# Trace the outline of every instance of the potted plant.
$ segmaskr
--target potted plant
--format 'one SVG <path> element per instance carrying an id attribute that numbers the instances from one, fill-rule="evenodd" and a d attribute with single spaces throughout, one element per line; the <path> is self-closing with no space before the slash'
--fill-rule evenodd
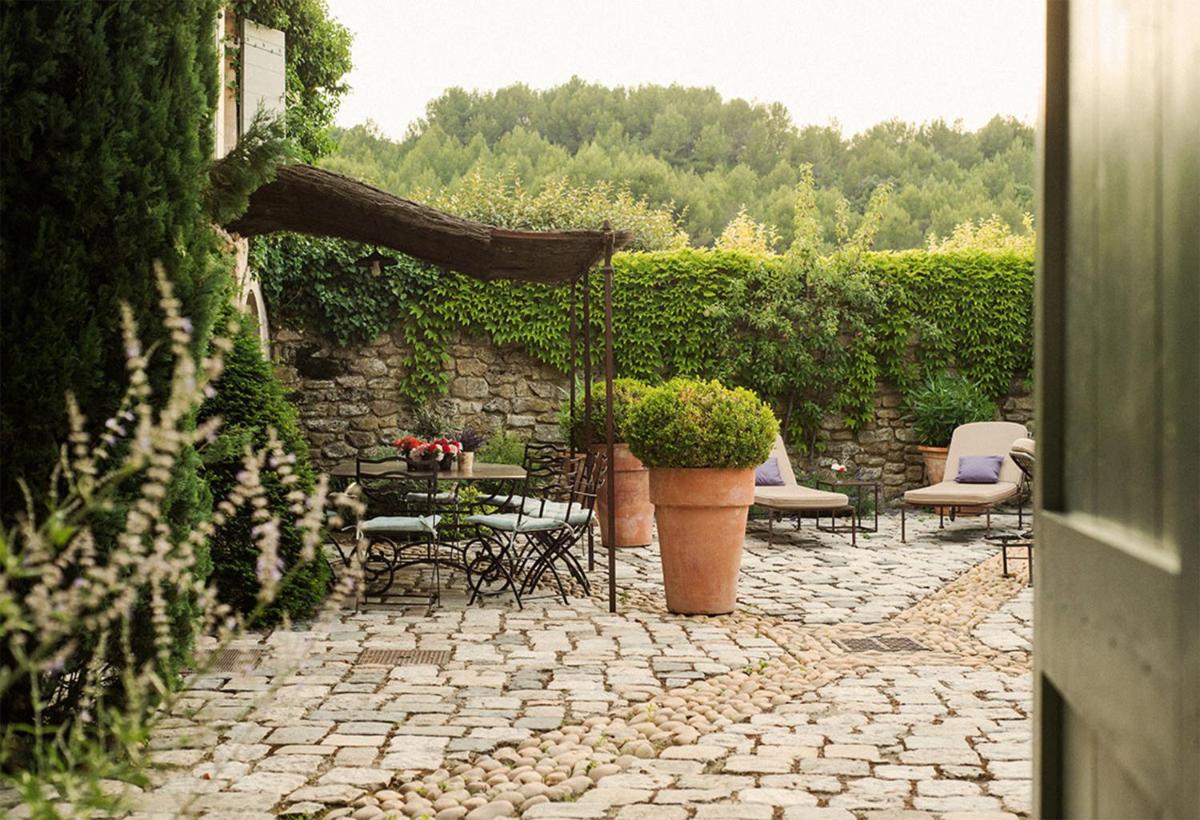
<path id="1" fill-rule="evenodd" d="M 458 469 L 463 472 L 468 472 L 472 470 L 476 451 L 480 449 L 486 442 L 488 437 L 485 432 L 471 427 L 466 427 L 457 434 L 457 441 L 461 448 L 457 456 Z"/>
<path id="2" fill-rule="evenodd" d="M 631 451 L 627 441 L 626 424 L 630 412 L 652 388 L 636 379 L 622 378 L 614 380 L 613 390 L 614 440 L 614 493 L 616 501 L 615 547 L 645 546 L 652 542 L 654 509 L 649 498 L 649 471 Z M 578 448 L 582 448 L 589 440 L 594 448 L 603 448 L 607 442 L 606 431 L 605 387 L 603 382 L 593 383 L 591 419 L 586 418 L 582 390 L 577 386 L 573 417 L 569 401 L 564 401 L 560 410 L 559 420 L 565 436 Z M 597 500 L 597 514 L 600 524 L 602 543 L 606 546 L 610 544 L 607 509 L 607 493 L 602 487 Z"/>
<path id="3" fill-rule="evenodd" d="M 960 376 L 942 374 L 930 378 L 908 396 L 907 403 L 920 451 L 924 457 L 927 480 L 931 485 L 939 483 L 944 479 L 949 443 L 955 429 L 963 424 L 994 419 L 998 413 L 997 405 L 978 384 Z"/>
<path id="4" fill-rule="evenodd" d="M 631 411 L 624 427 L 633 453 L 649 467 L 650 499 L 655 508 L 668 610 L 686 614 L 720 614 L 734 611 L 747 514 L 755 493 L 754 469 L 768 458 L 779 426 L 769 407 L 749 390 L 724 388 L 720 382 L 675 379 L 649 392 Z"/>

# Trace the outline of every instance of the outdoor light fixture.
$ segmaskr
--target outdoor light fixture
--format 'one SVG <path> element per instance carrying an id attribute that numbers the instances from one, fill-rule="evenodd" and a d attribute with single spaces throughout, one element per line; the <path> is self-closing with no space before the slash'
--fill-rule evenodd
<path id="1" fill-rule="evenodd" d="M 376 250 L 369 254 L 356 260 L 355 264 L 358 268 L 370 271 L 371 275 L 377 277 L 381 275 L 383 268 L 389 267 L 395 263 L 395 259 L 389 256 L 383 254 Z"/>

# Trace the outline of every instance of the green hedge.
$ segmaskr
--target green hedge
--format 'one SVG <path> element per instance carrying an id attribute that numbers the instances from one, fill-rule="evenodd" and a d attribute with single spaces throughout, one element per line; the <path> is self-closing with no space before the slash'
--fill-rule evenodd
<path id="1" fill-rule="evenodd" d="M 323 555 L 297 567 L 303 543 L 287 498 L 290 489 L 312 494 L 316 476 L 308 457 L 308 448 L 299 426 L 297 411 L 285 398 L 284 391 L 262 349 L 256 330 L 250 322 L 242 322 L 234 337 L 232 350 L 225 356 L 223 373 L 215 384 L 215 392 L 201 407 L 200 418 L 220 417 L 223 423 L 217 440 L 205 448 L 203 474 L 215 498 L 225 498 L 236 485 L 246 447 L 258 450 L 267 446 L 272 429 L 285 451 L 295 456 L 294 473 L 299 481 L 286 488 L 274 470 L 263 471 L 262 478 L 270 511 L 282 521 L 278 554 L 284 563 L 285 579 L 271 605 L 258 615 L 257 624 L 274 623 L 285 613 L 294 618 L 312 613 L 328 592 L 331 570 Z M 260 552 L 251 533 L 254 526 L 249 506 L 216 528 L 210 541 L 213 580 L 221 600 L 244 614 L 256 613 L 261 585 L 257 573 Z M 233 317 L 233 308 L 226 308 L 225 319 Z"/>
<path id="2" fill-rule="evenodd" d="M 923 251 L 877 252 L 801 263 L 783 256 L 753 256 L 736 252 L 688 249 L 647 253 L 619 253 L 614 259 L 615 350 L 619 375 L 654 382 L 680 375 L 713 378 L 750 388 L 772 404 L 789 430 L 814 439 L 821 417 L 838 412 L 852 427 L 871 418 L 879 379 L 907 389 L 948 368 L 958 370 L 999 398 L 1031 370 L 1033 261 L 1029 255 L 975 251 L 932 253 Z M 446 390 L 449 339 L 457 327 L 487 335 L 499 344 L 516 343 L 541 362 L 565 371 L 568 361 L 568 290 L 501 282 L 483 283 L 454 273 L 444 274 L 405 259 L 375 278 L 352 264 L 371 249 L 323 240 L 284 236 L 255 244 L 254 259 L 276 322 L 301 324 L 344 346 L 363 343 L 397 322 L 415 351 L 401 393 L 416 404 Z M 602 276 L 592 275 L 592 324 L 600 340 Z"/>

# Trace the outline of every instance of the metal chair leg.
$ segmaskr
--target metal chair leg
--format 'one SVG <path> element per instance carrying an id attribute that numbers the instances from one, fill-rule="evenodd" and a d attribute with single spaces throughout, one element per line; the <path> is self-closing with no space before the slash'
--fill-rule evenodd
<path id="1" fill-rule="evenodd" d="M 775 516 L 776 512 L 772 510 L 768 510 L 768 546 L 773 546 L 773 531 Z"/>
<path id="2" fill-rule="evenodd" d="M 906 543 L 906 506 L 902 502 L 901 509 L 901 529 L 902 543 Z"/>

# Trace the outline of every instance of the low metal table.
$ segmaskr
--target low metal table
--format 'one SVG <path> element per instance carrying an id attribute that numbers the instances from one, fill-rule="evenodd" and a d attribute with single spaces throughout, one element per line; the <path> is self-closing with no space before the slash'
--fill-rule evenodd
<path id="1" fill-rule="evenodd" d="M 816 488 L 845 494 L 852 497 L 852 506 L 858 531 L 876 533 L 879 529 L 879 504 L 881 485 L 878 481 L 866 479 L 834 479 L 828 480 L 816 479 Z M 867 527 L 863 524 L 862 507 L 864 495 L 869 487 L 873 494 L 873 527 Z M 827 526 L 818 523 L 818 527 L 821 531 L 839 533 L 846 528 L 839 528 L 835 518 L 831 518 L 831 524 Z"/>

